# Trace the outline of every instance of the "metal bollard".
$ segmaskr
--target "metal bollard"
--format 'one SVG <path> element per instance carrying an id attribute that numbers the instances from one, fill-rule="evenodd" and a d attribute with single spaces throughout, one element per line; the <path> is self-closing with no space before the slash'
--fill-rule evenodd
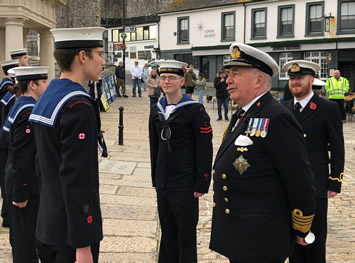
<path id="1" fill-rule="evenodd" d="M 122 106 L 120 106 L 119 111 L 119 127 L 118 125 L 119 130 L 118 139 L 118 143 L 119 145 L 123 145 L 123 127 L 124 129 L 123 122 L 123 113 L 124 107 Z"/>

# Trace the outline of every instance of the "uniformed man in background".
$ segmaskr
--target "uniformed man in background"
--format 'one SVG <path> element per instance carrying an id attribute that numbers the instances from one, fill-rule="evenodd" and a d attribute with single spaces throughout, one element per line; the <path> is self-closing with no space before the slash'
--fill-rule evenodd
<path id="1" fill-rule="evenodd" d="M 28 66 L 29 62 L 29 58 L 27 53 L 27 49 L 18 49 L 16 50 L 12 50 L 10 51 L 10 55 L 12 60 L 18 59 L 19 63 L 19 66 Z"/>
<path id="2" fill-rule="evenodd" d="M 10 108 L 14 102 L 14 97 L 16 96 L 12 93 L 15 92 L 14 85 L 15 87 L 15 81 L 12 77 L 8 71 L 13 68 L 20 66 L 17 58 L 13 60 L 0 62 L 0 64 L 5 75 L 0 84 L 0 147 L 0 179 L 1 195 L 3 199 L 2 202 L 1 216 L 2 218 L 2 227 L 9 227 L 9 218 L 8 201 L 6 201 L 5 184 L 5 168 L 8 155 L 8 133 L 3 131 L 3 126 Z"/>
<path id="3" fill-rule="evenodd" d="M 315 180 L 316 194 L 316 204 L 317 210 L 312 225 L 311 230 L 316 236 L 315 242 L 306 247 L 295 244 L 295 250 L 293 255 L 289 260 L 293 263 L 326 263 L 326 257 L 327 217 L 328 203 L 328 199 L 337 195 L 341 190 L 341 186 L 343 178 L 344 164 L 344 143 L 341 116 L 338 105 L 334 102 L 318 97 L 312 90 L 312 85 L 315 79 L 314 76 L 320 69 L 319 65 L 309 61 L 299 60 L 296 60 L 287 62 L 283 67 L 284 71 L 288 73 L 290 90 L 294 98 L 284 103 L 287 108 L 293 113 L 303 129 L 306 146 Z"/>
<path id="4" fill-rule="evenodd" d="M 211 178 L 212 152 L 212 130 L 209 117 L 205 110 L 203 105 L 193 100 L 188 95 L 180 93 L 184 82 L 184 71 L 186 63 L 175 61 L 158 61 L 160 80 L 160 86 L 165 94 L 158 102 L 152 106 L 149 121 L 149 128 L 152 184 L 156 188 L 159 217 L 162 232 L 158 263 L 197 263 L 196 227 L 198 222 L 199 208 L 198 199 L 208 192 Z"/>
<path id="5" fill-rule="evenodd" d="M 229 258 L 230 262 L 247 263 L 283 263 L 287 257 L 292 254 L 294 238 L 300 244 L 305 246 L 313 241 L 314 236 L 310 230 L 315 211 L 314 188 L 314 180 L 304 143 L 303 134 L 300 126 L 290 112 L 273 98 L 269 91 L 271 87 L 271 78 L 278 74 L 278 65 L 269 55 L 253 47 L 240 43 L 233 43 L 230 48 L 231 60 L 224 66 L 229 69 L 229 75 L 227 79 L 228 89 L 231 99 L 237 102 L 242 108 L 233 115 L 224 136 L 222 144 L 217 154 L 214 165 L 214 202 L 210 248 Z"/>
<path id="6" fill-rule="evenodd" d="M 38 262 L 37 244 L 35 237 L 35 233 L 39 201 L 39 179 L 37 174 L 35 165 L 36 149 L 32 125 L 28 120 L 31 112 L 36 102 L 47 87 L 48 67 L 17 67 L 13 69 L 18 84 L 16 87 L 19 91 L 20 95 L 11 109 L 2 129 L 9 133 L 9 149 L 8 162 L 11 169 L 6 171 L 6 188 L 7 200 L 9 200 L 10 222 L 10 243 L 12 247 L 13 263 L 34 263 Z"/>
<path id="7" fill-rule="evenodd" d="M 37 102 L 29 119 L 34 123 L 35 140 L 37 149 L 41 179 L 41 197 L 37 223 L 36 236 L 41 248 L 40 258 L 42 263 L 52 262 L 85 263 L 98 262 L 99 244 L 103 237 L 99 195 L 98 160 L 97 141 L 100 130 L 99 123 L 99 113 L 94 106 L 94 102 L 84 88 L 88 80 L 98 81 L 102 68 L 105 63 L 103 56 L 103 35 L 105 28 L 60 28 L 51 30 L 55 41 L 55 48 L 54 55 L 61 71 L 61 78 L 53 80 Z"/>

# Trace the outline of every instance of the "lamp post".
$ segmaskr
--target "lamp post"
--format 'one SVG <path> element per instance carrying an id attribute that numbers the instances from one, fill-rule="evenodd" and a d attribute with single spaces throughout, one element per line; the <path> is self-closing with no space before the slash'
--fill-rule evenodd
<path id="1" fill-rule="evenodd" d="M 124 76 L 124 82 L 123 86 L 124 84 L 123 90 L 127 90 L 124 88 L 126 87 L 125 70 L 126 69 L 125 64 L 125 48 L 126 50 L 125 43 L 125 38 L 123 38 L 123 60 Z M 122 8 L 123 12 L 122 18 L 122 22 L 123 34 L 125 31 L 125 4 L 126 6 L 125 2 L 127 1 L 123 0 L 123 4 Z M 123 93 L 122 96 L 124 95 Z"/>

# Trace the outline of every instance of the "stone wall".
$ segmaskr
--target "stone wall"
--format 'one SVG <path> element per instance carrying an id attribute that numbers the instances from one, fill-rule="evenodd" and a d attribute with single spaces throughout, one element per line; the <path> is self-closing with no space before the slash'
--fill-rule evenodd
<path id="1" fill-rule="evenodd" d="M 66 5 L 60 7 L 56 9 L 57 23 L 57 27 L 78 27 L 101 26 L 101 0 L 68 0 Z"/>

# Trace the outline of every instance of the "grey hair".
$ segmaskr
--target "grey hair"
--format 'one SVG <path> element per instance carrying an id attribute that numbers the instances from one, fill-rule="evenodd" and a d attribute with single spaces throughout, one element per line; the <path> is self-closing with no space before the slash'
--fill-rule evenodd
<path id="1" fill-rule="evenodd" d="M 265 91 L 267 91 L 271 90 L 272 84 L 272 80 L 270 75 L 255 68 L 251 68 L 250 71 L 255 77 L 258 73 L 259 74 L 263 75 L 264 79 L 265 89 Z"/>

